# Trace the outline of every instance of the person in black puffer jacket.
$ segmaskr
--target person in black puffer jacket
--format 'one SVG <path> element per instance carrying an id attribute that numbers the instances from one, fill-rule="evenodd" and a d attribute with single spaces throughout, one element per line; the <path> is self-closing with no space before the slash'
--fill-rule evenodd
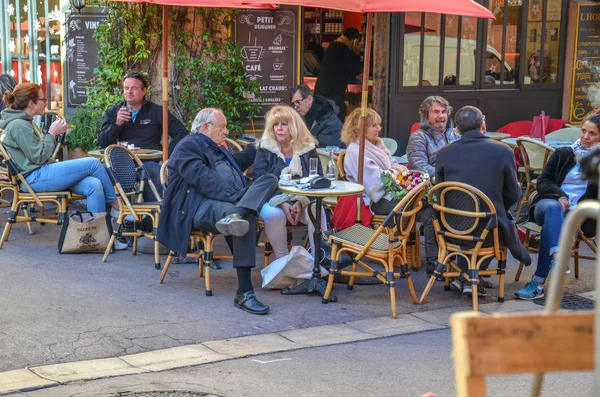
<path id="1" fill-rule="evenodd" d="M 318 141 L 320 147 L 334 146 L 341 147 L 345 147 L 340 138 L 343 125 L 338 117 L 339 107 L 335 102 L 320 95 L 314 95 L 308 86 L 304 84 L 300 84 L 291 90 L 291 100 L 295 110 L 302 116 L 306 125 L 310 132 Z"/>
<path id="2" fill-rule="evenodd" d="M 589 199 L 597 199 L 598 187 L 581 178 L 581 170 L 578 159 L 588 154 L 592 150 L 600 147 L 600 113 L 596 113 L 585 120 L 581 128 L 580 138 L 570 147 L 559 148 L 552 155 L 537 181 L 536 189 L 539 196 L 532 211 L 535 221 L 542 226 L 539 251 L 538 262 L 535 274 L 529 283 L 523 288 L 515 293 L 518 298 L 526 300 L 543 297 L 544 293 L 544 284 L 550 270 L 554 264 L 556 255 L 559 249 L 558 244 L 562 226 L 566 214 L 580 202 Z M 595 230 L 595 225 L 588 221 L 583 228 L 584 233 L 589 230 Z"/>

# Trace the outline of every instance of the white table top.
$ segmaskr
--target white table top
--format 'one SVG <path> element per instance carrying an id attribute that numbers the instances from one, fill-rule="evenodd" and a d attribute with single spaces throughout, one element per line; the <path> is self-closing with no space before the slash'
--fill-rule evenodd
<path id="1" fill-rule="evenodd" d="M 501 140 L 509 138 L 511 138 L 511 135 L 507 133 L 499 132 L 490 132 L 486 131 L 485 134 L 485 136 L 495 140 Z"/>
<path id="2" fill-rule="evenodd" d="M 331 197 L 348 196 L 362 193 L 365 188 L 361 185 L 356 183 L 344 181 L 336 180 L 334 188 L 318 189 L 310 189 L 302 190 L 297 185 L 285 186 L 279 185 L 279 190 L 284 193 L 315 197 Z"/>
<path id="3" fill-rule="evenodd" d="M 572 145 L 572 142 L 555 139 L 546 139 L 546 140 L 545 144 L 551 147 L 556 148 L 570 146 Z M 516 147 L 517 145 L 517 138 L 508 138 L 506 139 L 502 139 L 501 142 L 505 143 L 510 146 L 512 147 Z M 540 138 L 532 138 L 538 141 L 542 142 Z"/>

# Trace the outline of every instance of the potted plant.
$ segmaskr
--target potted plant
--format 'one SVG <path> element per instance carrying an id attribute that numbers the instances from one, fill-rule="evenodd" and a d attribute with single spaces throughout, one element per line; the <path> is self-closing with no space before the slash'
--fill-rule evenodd
<path id="1" fill-rule="evenodd" d="M 68 157 L 72 159 L 75 158 L 87 157 L 87 152 L 97 148 L 97 140 L 101 125 L 99 118 L 91 108 L 81 106 L 76 110 L 71 119 L 73 127 L 69 131 L 65 139 L 64 143 L 68 151 Z"/>

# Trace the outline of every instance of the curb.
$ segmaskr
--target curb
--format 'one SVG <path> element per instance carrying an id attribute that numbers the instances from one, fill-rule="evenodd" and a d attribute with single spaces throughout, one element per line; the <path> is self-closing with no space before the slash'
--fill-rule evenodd
<path id="1" fill-rule="evenodd" d="M 369 340 L 449 328 L 449 319 L 451 314 L 465 310 L 467 306 L 404 314 L 395 319 L 388 316 L 306 328 L 211 341 L 159 350 L 116 357 L 40 366 L 0 372 L 0 394 L 29 391 L 62 385 L 67 383 L 121 376 L 163 371 L 265 354 Z M 480 305 L 480 311 L 484 313 L 498 313 L 539 311 L 544 308 L 530 301 L 509 300 L 503 303 L 491 303 Z M 593 299 L 596 295 L 592 292 L 587 292 L 578 295 Z"/>

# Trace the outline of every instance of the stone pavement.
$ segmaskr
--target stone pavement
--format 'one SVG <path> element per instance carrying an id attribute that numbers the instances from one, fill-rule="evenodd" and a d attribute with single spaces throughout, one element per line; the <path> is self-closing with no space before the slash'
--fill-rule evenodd
<path id="1" fill-rule="evenodd" d="M 260 273 L 254 270 L 253 279 L 260 299 L 271 305 L 272 313 L 265 317 L 249 315 L 233 307 L 232 300 L 236 282 L 230 261 L 222 260 L 223 270 L 213 271 L 213 297 L 204 296 L 204 280 L 197 278 L 197 264 L 173 265 L 163 285 L 158 284 L 159 271 L 154 270 L 152 256 L 143 254 L 132 256 L 130 250 L 111 255 L 107 263 L 101 263 L 101 255 L 58 255 L 56 246 L 59 227 L 51 225 L 42 226 L 33 224 L 35 235 L 27 235 L 25 225 L 17 225 L 0 254 L 3 287 L 0 291 L 0 319 L 3 325 L 0 345 L 0 385 L 0 391 L 28 388 L 29 382 L 54 384 L 64 382 L 87 383 L 87 379 L 159 370 L 208 362 L 216 358 L 231 360 L 242 353 L 235 349 L 244 347 L 244 337 L 268 338 L 272 350 L 259 348 L 250 354 L 269 354 L 289 349 L 318 349 L 319 341 L 332 333 L 346 332 L 343 341 L 360 344 L 360 340 L 392 335 L 402 334 L 446 327 L 450 312 L 470 309 L 470 300 L 454 292 L 445 292 L 441 284 L 436 284 L 425 305 L 413 305 L 403 280 L 397 281 L 398 320 L 390 318 L 387 286 L 356 286 L 354 291 L 347 291 L 343 285 L 335 285 L 339 302 L 323 305 L 317 296 L 281 296 L 278 291 L 260 290 Z M 495 304 L 497 290 L 491 290 L 481 303 L 492 311 L 529 308 L 531 303 L 512 300 L 514 292 L 531 276 L 535 266 L 526 269 L 519 284 L 513 280 L 517 264 L 510 260 L 506 287 L 507 303 Z M 568 277 L 568 292 L 579 293 L 593 289 L 594 264 L 582 260 L 580 280 Z M 426 281 L 424 272 L 414 272 L 413 276 L 417 292 L 421 293 Z M 217 247 L 218 252 L 227 252 L 222 241 Z M 57 387 L 36 391 L 41 396 Z M 314 340 L 315 330 L 321 330 L 325 333 Z M 258 250 L 257 263 L 262 264 L 262 251 Z M 382 330 L 391 327 L 394 331 L 385 336 Z M 0 215 L 0 225 L 4 224 L 5 215 Z M 363 328 L 367 324 L 379 330 Z M 24 376 L 23 384 L 16 375 Z M 333 357 L 336 366 L 340 357 Z"/>

